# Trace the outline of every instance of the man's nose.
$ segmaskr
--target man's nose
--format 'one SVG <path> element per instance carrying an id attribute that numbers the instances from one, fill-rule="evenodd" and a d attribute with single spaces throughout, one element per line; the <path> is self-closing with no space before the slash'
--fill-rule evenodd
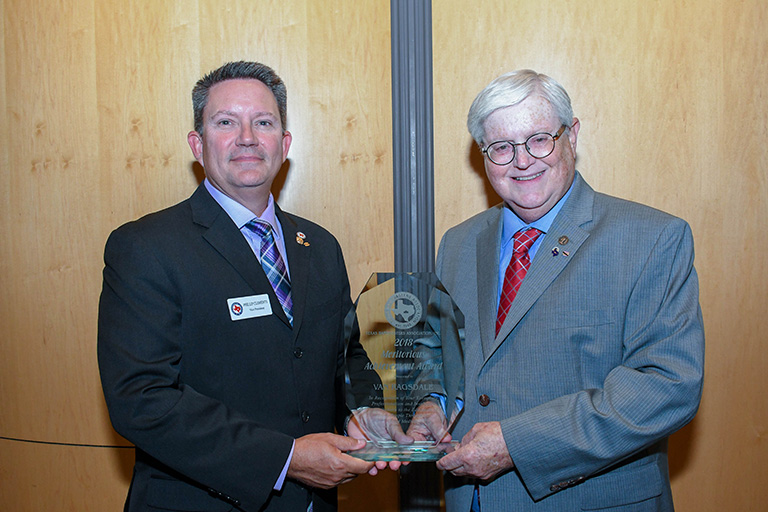
<path id="1" fill-rule="evenodd" d="M 514 165 L 519 168 L 524 169 L 530 166 L 535 158 L 531 156 L 524 144 L 516 147 L 515 155 L 513 161 Z"/>
<path id="2" fill-rule="evenodd" d="M 244 124 L 240 130 L 238 140 L 238 144 L 247 146 L 254 145 L 258 145 L 258 139 L 255 135 L 252 125 L 248 124 Z"/>

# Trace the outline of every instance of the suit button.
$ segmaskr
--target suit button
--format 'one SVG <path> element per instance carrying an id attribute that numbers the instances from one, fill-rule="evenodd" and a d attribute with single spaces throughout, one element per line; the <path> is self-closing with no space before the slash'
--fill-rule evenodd
<path id="1" fill-rule="evenodd" d="M 484 394 L 479 397 L 479 402 L 481 406 L 485 407 L 489 405 L 490 403 L 490 398 L 485 394 Z"/>
<path id="2" fill-rule="evenodd" d="M 301 418 L 302 422 L 307 423 L 309 422 L 310 418 L 310 416 L 308 412 L 307 411 L 303 411 L 301 414 Z"/>
<path id="3" fill-rule="evenodd" d="M 300 358 L 303 356 L 303 352 L 302 349 L 297 347 L 297 348 L 294 349 L 293 353 L 296 358 Z"/>

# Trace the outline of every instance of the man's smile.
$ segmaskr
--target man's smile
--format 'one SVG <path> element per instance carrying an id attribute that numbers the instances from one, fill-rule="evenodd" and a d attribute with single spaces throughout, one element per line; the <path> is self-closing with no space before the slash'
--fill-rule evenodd
<path id="1" fill-rule="evenodd" d="M 535 174 L 531 176 L 513 177 L 512 178 L 513 180 L 518 181 L 528 181 L 533 180 L 539 177 L 544 174 L 545 170 Z"/>

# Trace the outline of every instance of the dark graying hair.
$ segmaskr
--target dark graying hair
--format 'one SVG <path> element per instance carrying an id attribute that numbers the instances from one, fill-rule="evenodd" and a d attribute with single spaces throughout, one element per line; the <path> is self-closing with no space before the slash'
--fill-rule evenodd
<path id="1" fill-rule="evenodd" d="M 539 94 L 551 104 L 562 124 L 571 127 L 573 120 L 573 112 L 569 96 L 565 90 L 557 81 L 546 75 L 527 69 L 522 69 L 505 74 L 495 79 L 478 94 L 469 110 L 467 123 L 469 132 L 478 145 L 482 147 L 485 135 L 484 130 L 484 124 L 487 118 L 496 110 L 518 104 L 533 94 Z"/>
<path id="2" fill-rule="evenodd" d="M 203 125 L 203 111 L 208 101 L 210 88 L 214 85 L 227 80 L 238 79 L 253 79 L 261 81 L 270 89 L 276 99 L 278 107 L 282 129 L 286 129 L 287 92 L 285 84 L 272 68 L 258 62 L 238 61 L 227 63 L 217 69 L 210 72 L 197 82 L 192 91 L 192 97 L 194 116 L 194 130 L 202 135 Z"/>

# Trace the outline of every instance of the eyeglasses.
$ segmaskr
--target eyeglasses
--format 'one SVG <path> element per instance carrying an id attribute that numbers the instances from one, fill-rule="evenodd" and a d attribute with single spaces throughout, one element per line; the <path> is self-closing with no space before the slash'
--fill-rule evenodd
<path id="1" fill-rule="evenodd" d="M 563 124 L 555 135 L 544 132 L 531 135 L 525 142 L 517 143 L 510 141 L 497 141 L 490 144 L 481 150 L 495 165 L 507 165 L 514 160 L 516 153 L 516 146 L 524 146 L 529 154 L 533 157 L 539 159 L 549 156 L 554 150 L 556 140 L 561 137 L 568 125 Z"/>

